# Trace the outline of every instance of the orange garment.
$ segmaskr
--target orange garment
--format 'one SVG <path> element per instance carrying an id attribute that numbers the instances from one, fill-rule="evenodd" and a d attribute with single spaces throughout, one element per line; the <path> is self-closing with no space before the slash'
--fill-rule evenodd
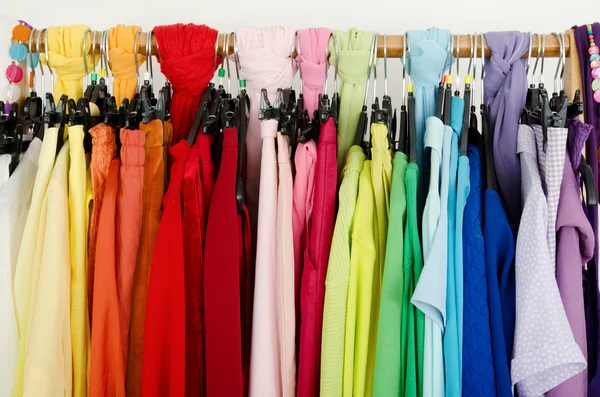
<path id="1" fill-rule="evenodd" d="M 91 363 L 90 372 L 89 397 L 125 397 L 125 371 L 123 363 L 121 340 L 116 272 L 117 268 L 116 225 L 117 224 L 116 209 L 119 181 L 119 170 L 121 163 L 119 159 L 114 159 L 110 163 L 105 192 L 98 228 L 96 260 L 99 265 L 95 269 L 95 296 L 92 314 Z"/>
<path id="2" fill-rule="evenodd" d="M 89 226 L 88 255 L 89 260 L 88 277 L 88 299 L 90 318 L 92 321 L 93 295 L 95 271 L 96 249 L 96 243 L 98 235 L 98 227 L 105 189 L 106 182 L 110 164 L 116 155 L 116 132 L 114 128 L 101 123 L 89 130 L 92 137 L 92 157 L 90 166 L 93 196 L 90 222 Z"/>
<path id="3" fill-rule="evenodd" d="M 168 187 L 169 183 L 169 178 L 171 165 L 170 152 L 169 152 L 172 145 L 173 131 L 173 126 L 170 120 L 164 122 L 163 127 L 163 158 L 165 170 L 165 187 L 164 185 L 165 192 Z"/>
<path id="4" fill-rule="evenodd" d="M 117 203 L 117 286 L 119 301 L 119 311 L 121 335 L 121 343 L 123 350 L 123 363 L 125 369 L 127 365 L 129 345 L 129 329 L 131 316 L 132 296 L 132 291 L 142 224 L 142 196 L 144 173 L 144 162 L 145 154 L 144 150 L 145 132 L 138 130 L 130 130 L 123 128 L 120 132 L 120 140 L 122 144 L 120 152 L 122 164 L 120 170 L 120 180 Z"/>
<path id="5" fill-rule="evenodd" d="M 137 78 L 134 48 L 136 32 L 142 28 L 135 25 L 130 26 L 122 25 L 118 25 L 109 30 L 108 42 L 111 71 L 114 77 L 113 90 L 112 92 L 115 97 L 117 105 L 121 104 L 124 98 L 132 100 L 137 90 Z M 138 54 L 138 68 L 145 60 L 145 56 Z M 138 38 L 138 49 L 139 47 L 139 36 Z"/>
<path id="6" fill-rule="evenodd" d="M 154 120 L 147 124 L 140 124 L 140 129 L 145 133 L 145 158 L 144 162 L 141 229 L 140 234 L 139 247 L 137 251 L 137 262 L 134 275 L 133 294 L 129 341 L 129 354 L 127 366 L 126 389 L 128 397 L 140 397 L 141 393 L 144 328 L 145 324 L 146 308 L 151 263 L 162 212 L 161 205 L 165 187 L 165 172 L 163 146 L 163 123 L 159 120 Z"/>

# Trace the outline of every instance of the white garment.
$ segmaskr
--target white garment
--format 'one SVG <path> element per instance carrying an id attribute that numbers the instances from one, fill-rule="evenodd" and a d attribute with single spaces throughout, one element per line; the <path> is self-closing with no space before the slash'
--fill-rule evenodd
<path id="1" fill-rule="evenodd" d="M 11 160 L 11 155 L 9 154 L 4 154 L 0 155 L 0 192 L 4 186 L 9 179 L 10 175 L 9 171 L 9 167 Z"/>
<path id="2" fill-rule="evenodd" d="M 13 281 L 15 267 L 27 216 L 31 200 L 41 146 L 41 141 L 36 138 L 31 142 L 29 147 L 10 179 L 8 179 L 8 168 L 5 176 L 3 170 L 0 174 L 0 188 L 0 358 L 0 397 L 9 396 L 12 388 L 18 352 L 18 336 L 13 297 Z M 4 157 L 7 156 L 10 163 L 10 155 L 0 156 L 0 167 L 4 168 Z"/>

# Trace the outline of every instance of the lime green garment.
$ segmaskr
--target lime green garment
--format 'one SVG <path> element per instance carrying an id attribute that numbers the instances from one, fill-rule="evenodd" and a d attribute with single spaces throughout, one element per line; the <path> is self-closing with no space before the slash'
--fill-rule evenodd
<path id="1" fill-rule="evenodd" d="M 401 360 L 401 348 L 400 341 L 402 318 L 402 303 L 404 283 L 403 263 L 404 257 L 404 230 L 406 219 L 406 198 L 405 175 L 407 164 L 407 157 L 404 153 L 398 152 L 394 155 L 390 203 L 389 227 L 387 237 L 387 246 L 380 303 L 380 308 L 373 392 L 373 397 L 395 397 L 403 395 L 404 372 Z"/>
<path id="2" fill-rule="evenodd" d="M 346 315 L 344 362 L 344 385 L 343 396 L 347 397 L 356 396 L 371 396 L 372 386 L 367 383 L 368 379 L 372 379 L 372 373 L 374 369 L 374 359 L 372 362 L 369 352 L 371 348 L 375 352 L 376 344 L 376 332 L 378 307 L 375 303 L 378 284 L 375 279 L 375 270 L 377 266 L 377 249 L 374 239 L 375 214 L 373 190 L 371 176 L 371 160 L 365 160 L 360 176 L 358 196 L 353 222 L 352 241 L 350 260 L 350 274 Z"/>
<path id="3" fill-rule="evenodd" d="M 71 267 L 71 309 L 70 313 L 71 327 L 71 340 L 73 352 L 73 397 L 85 397 L 87 393 L 87 386 L 88 382 L 87 373 L 90 348 L 90 335 L 87 292 L 87 282 L 88 278 L 87 269 L 88 264 L 87 257 L 87 222 L 89 210 L 86 199 L 88 188 L 87 181 L 87 165 L 83 142 L 84 138 L 83 125 L 69 126 L 70 155 L 69 184 L 70 253 Z"/>
<path id="4" fill-rule="evenodd" d="M 350 268 L 350 261 L 351 239 L 353 228 L 353 220 L 357 199 L 359 184 L 359 179 L 365 158 L 365 154 L 360 146 L 351 146 L 342 175 L 339 193 L 339 207 L 334 230 L 326 278 L 326 291 L 325 295 L 322 334 L 320 397 L 341 397 L 343 389 L 344 345 L 344 340 L 346 320 L 346 309 Z"/>
<path id="5" fill-rule="evenodd" d="M 339 92 L 340 98 L 340 106 L 338 128 L 337 150 L 338 174 L 341 170 L 348 150 L 354 143 L 361 111 L 364 101 L 366 86 L 365 82 L 368 75 L 369 60 L 371 53 L 371 48 L 374 32 L 358 30 L 354 27 L 345 32 L 336 30 L 334 34 L 337 42 L 337 50 L 333 39 L 329 41 L 330 59 L 330 65 L 337 65 L 341 83 Z"/>
<path id="6" fill-rule="evenodd" d="M 402 329 L 401 333 L 402 353 L 402 362 L 406 362 L 405 375 L 404 397 L 423 397 L 423 368 L 424 326 L 424 314 L 411 303 L 411 298 L 422 271 L 423 267 L 422 255 L 419 237 L 417 206 L 417 192 L 419 169 L 417 164 L 410 162 L 406 168 L 405 177 L 407 208 L 407 220 L 404 238 L 404 285 L 402 297 Z"/>

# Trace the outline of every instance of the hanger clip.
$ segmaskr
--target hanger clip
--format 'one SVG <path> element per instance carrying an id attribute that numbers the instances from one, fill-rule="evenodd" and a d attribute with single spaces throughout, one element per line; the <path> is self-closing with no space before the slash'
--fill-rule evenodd
<path id="1" fill-rule="evenodd" d="M 266 89 L 261 89 L 261 110 L 258 117 L 260 121 L 273 119 L 279 121 L 281 113 L 280 107 L 283 101 L 283 94 L 281 89 L 278 89 L 275 101 L 272 106 L 268 98 L 268 94 Z"/>

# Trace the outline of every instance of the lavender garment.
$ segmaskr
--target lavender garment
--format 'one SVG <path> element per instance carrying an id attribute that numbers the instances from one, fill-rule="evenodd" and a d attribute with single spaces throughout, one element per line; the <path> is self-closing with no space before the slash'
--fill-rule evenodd
<path id="1" fill-rule="evenodd" d="M 492 53 L 491 59 L 485 64 L 484 93 L 484 101 L 489 110 L 490 125 L 494 130 L 494 140 L 493 147 L 494 165 L 499 185 L 499 190 L 504 201 L 509 219 L 514 229 L 518 227 L 521 210 L 521 196 L 514 193 L 519 191 L 521 186 L 521 180 L 519 160 L 517 156 L 517 137 L 518 123 L 525 104 L 527 91 L 527 80 L 525 70 L 526 60 L 520 58 L 529 48 L 529 33 L 512 32 L 489 32 L 485 34 L 486 41 Z"/>
<path id="2" fill-rule="evenodd" d="M 599 306 L 598 301 L 600 297 L 598 289 L 598 248 L 596 244 L 593 260 L 588 265 L 586 276 L 586 288 L 585 292 L 586 300 L 586 329 L 588 349 L 588 373 L 590 381 L 589 392 L 590 397 L 600 397 L 600 375 L 598 371 L 598 363 L 600 359 L 598 326 L 599 316 L 598 310 Z M 582 95 L 585 108 L 585 122 L 591 125 L 593 129 L 586 144 L 586 160 L 591 166 L 594 177 L 594 185 L 598 187 L 598 157 L 597 153 L 598 143 L 598 128 L 599 124 L 598 105 L 593 100 L 592 82 L 588 51 L 589 45 L 586 25 L 574 27 L 575 38 L 581 67 L 582 85 L 583 90 Z M 596 206 L 587 206 L 587 216 L 594 232 L 595 240 L 598 236 L 598 210 Z M 592 27 L 596 43 L 600 41 L 600 23 L 594 23 Z"/>
<path id="3" fill-rule="evenodd" d="M 580 204 L 580 189 L 569 156 L 566 156 L 564 164 L 563 181 L 562 181 L 556 226 L 557 238 L 557 266 L 556 271 L 558 287 L 574 338 L 587 360 L 587 350 L 583 290 L 581 280 L 581 276 L 585 263 L 592 258 L 595 244 L 593 231 Z M 584 397 L 588 396 L 587 383 L 588 370 L 586 369 L 553 389 L 548 393 L 547 397 Z"/>
<path id="4" fill-rule="evenodd" d="M 568 124 L 569 133 L 568 138 L 568 142 L 570 162 L 575 173 L 578 174 L 578 170 L 581 160 L 581 156 L 586 142 L 589 137 L 593 127 L 583 122 L 579 118 L 569 119 Z"/>

